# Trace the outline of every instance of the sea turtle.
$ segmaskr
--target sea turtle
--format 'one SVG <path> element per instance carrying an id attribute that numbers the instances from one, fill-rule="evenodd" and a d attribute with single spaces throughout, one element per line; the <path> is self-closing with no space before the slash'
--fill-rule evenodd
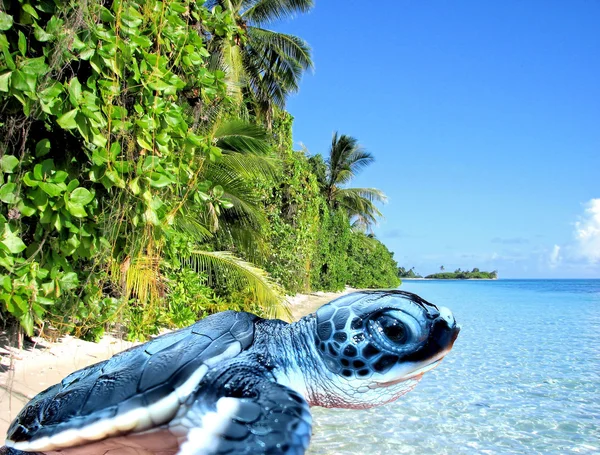
<path id="1" fill-rule="evenodd" d="M 413 388 L 425 372 L 434 368 L 452 347 L 459 329 L 450 310 L 436 306 L 411 293 L 396 290 L 356 292 L 340 297 L 294 323 L 263 319 L 249 313 L 228 311 L 210 316 L 186 328 L 164 335 L 116 355 L 110 359 L 75 372 L 33 398 L 14 420 L 8 431 L 6 445 L 0 452 L 13 455 L 27 453 L 82 455 L 215 454 L 304 454 L 311 436 L 311 417 L 309 406 L 349 408 L 368 408 L 393 401 Z"/>

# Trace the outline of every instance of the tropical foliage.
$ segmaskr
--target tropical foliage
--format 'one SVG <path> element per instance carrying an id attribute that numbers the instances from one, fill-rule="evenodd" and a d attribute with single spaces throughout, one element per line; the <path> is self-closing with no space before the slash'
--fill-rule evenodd
<path id="1" fill-rule="evenodd" d="M 271 126 L 275 107 L 284 108 L 286 99 L 289 94 L 297 91 L 302 73 L 313 66 L 309 46 L 299 37 L 264 28 L 276 21 L 309 11 L 313 5 L 313 0 L 209 0 L 206 6 L 218 8 L 230 17 L 232 22 L 245 32 L 234 40 L 219 38 L 212 40 L 208 49 L 212 52 L 213 66 L 227 72 L 230 85 L 230 93 L 248 110 Z"/>
<path id="2" fill-rule="evenodd" d="M 338 135 L 337 131 L 333 136 L 327 160 L 325 162 L 320 154 L 310 158 L 317 176 L 322 193 L 330 209 L 342 209 L 348 216 L 355 227 L 362 229 L 370 229 L 381 215 L 376 203 L 386 202 L 386 196 L 379 190 L 375 188 L 349 188 L 345 187 L 359 172 L 374 161 L 374 157 L 360 145 L 355 138 L 345 135 Z"/>
<path id="3" fill-rule="evenodd" d="M 398 277 L 401 278 L 422 278 L 422 277 L 419 273 L 415 272 L 414 267 L 407 269 L 404 267 L 398 267 Z"/>
<path id="4" fill-rule="evenodd" d="M 459 268 L 452 272 L 445 272 L 432 274 L 425 277 L 431 279 L 497 279 L 499 273 L 495 270 L 491 272 L 481 271 L 477 268 L 475 268 L 470 271 L 467 270 L 463 271 Z"/>
<path id="5" fill-rule="evenodd" d="M 318 169 L 318 159 L 292 149 L 292 117 L 282 109 L 287 94 L 296 90 L 301 73 L 311 65 L 308 48 L 302 40 L 261 28 L 273 20 L 310 9 L 311 1 L 263 1 L 213 2 L 130 0 L 78 2 L 33 0 L 0 3 L 0 316 L 6 324 L 16 320 L 26 333 L 57 331 L 97 340 L 111 323 L 122 322 L 131 338 L 143 338 L 166 326 L 182 326 L 213 312 L 230 308 L 286 318 L 282 294 L 315 289 L 339 289 L 345 286 L 397 286 L 396 265 L 388 251 L 374 238 L 352 229 L 351 222 L 368 228 L 380 214 L 375 204 L 385 198 L 378 190 L 344 188 L 352 176 L 373 159 L 349 136 L 336 136 L 322 174 Z"/>

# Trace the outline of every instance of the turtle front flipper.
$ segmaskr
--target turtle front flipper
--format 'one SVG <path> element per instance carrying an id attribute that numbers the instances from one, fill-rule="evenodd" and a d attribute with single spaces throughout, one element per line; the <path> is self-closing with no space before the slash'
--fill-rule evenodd
<path id="1" fill-rule="evenodd" d="M 311 435 L 312 419 L 308 404 L 303 397 L 291 389 L 254 372 L 237 370 L 234 374 L 221 376 L 211 387 L 199 390 L 186 415 L 178 421 L 175 428 L 170 428 L 186 435 L 177 455 L 211 455 L 234 454 L 257 455 L 261 454 L 280 455 L 303 455 L 308 447 Z"/>

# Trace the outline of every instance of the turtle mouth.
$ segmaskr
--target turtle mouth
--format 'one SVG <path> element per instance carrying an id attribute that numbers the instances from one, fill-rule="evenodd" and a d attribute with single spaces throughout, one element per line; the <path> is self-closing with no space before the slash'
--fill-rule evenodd
<path id="1" fill-rule="evenodd" d="M 440 363 L 444 356 L 442 356 L 425 365 L 410 372 L 390 381 L 376 381 L 375 388 L 383 388 L 398 384 L 411 379 L 415 379 L 420 380 L 425 373 L 432 370 L 437 367 Z"/>

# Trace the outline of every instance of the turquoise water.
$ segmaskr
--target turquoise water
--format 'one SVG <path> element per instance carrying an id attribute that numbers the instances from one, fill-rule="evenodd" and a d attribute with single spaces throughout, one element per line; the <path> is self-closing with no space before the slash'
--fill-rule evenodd
<path id="1" fill-rule="evenodd" d="M 313 409 L 315 424 L 310 454 L 543 454 L 600 454 L 600 280 L 499 280 L 495 281 L 405 281 L 400 289 L 417 293 L 431 302 L 451 308 L 462 330 L 453 350 L 436 370 L 426 374 L 415 390 L 389 405 L 364 411 Z"/>

